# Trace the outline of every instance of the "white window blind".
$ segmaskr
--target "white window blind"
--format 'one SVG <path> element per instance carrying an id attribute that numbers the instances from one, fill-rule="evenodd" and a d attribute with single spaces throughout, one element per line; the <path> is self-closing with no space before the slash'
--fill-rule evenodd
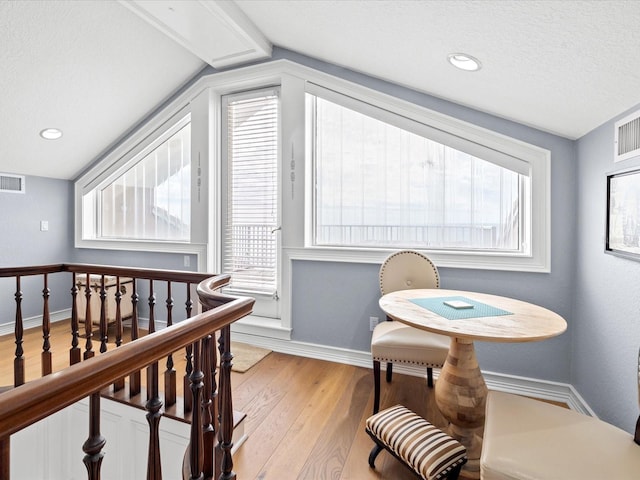
<path id="1" fill-rule="evenodd" d="M 498 161 L 488 161 L 416 133 L 417 129 L 406 129 L 385 121 L 392 116 L 388 111 L 383 120 L 316 96 L 308 95 L 313 137 L 314 179 L 314 245 L 350 247 L 415 248 L 512 252 L 524 252 L 522 215 L 530 178 L 503 166 L 506 155 Z M 527 165 L 522 160 L 513 160 L 511 166 Z M 477 148 L 487 155 L 492 152 Z"/>
<path id="2" fill-rule="evenodd" d="M 223 271 L 232 276 L 230 288 L 246 292 L 273 295 L 277 294 L 278 216 L 278 176 L 279 99 L 277 90 L 260 91 L 227 96 L 222 100 L 226 126 L 226 213 L 224 223 Z"/>
<path id="3" fill-rule="evenodd" d="M 186 116 L 169 128 L 136 157 L 130 167 L 105 186 L 99 189 L 99 201 L 100 237 L 105 238 L 122 238 L 139 240 L 188 241 L 190 237 L 191 165 L 191 131 L 190 116 Z"/>

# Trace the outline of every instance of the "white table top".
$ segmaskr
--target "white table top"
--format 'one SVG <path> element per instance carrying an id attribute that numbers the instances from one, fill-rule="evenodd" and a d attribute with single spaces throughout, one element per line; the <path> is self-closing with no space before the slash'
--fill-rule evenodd
<path id="1" fill-rule="evenodd" d="M 379 303 L 382 310 L 393 319 L 421 329 L 448 336 L 486 341 L 503 342 L 527 342 L 547 339 L 563 333 L 567 327 L 566 321 L 559 315 L 545 308 L 512 298 L 466 291 L 438 289 L 413 289 L 393 292 L 380 298 Z M 509 315 L 504 315 L 450 320 L 411 302 L 410 299 L 418 299 L 460 296 L 513 313 Z"/>

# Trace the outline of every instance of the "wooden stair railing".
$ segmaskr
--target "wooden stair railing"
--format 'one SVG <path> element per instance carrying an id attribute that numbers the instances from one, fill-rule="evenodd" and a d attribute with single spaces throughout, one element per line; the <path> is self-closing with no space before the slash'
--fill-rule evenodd
<path id="1" fill-rule="evenodd" d="M 229 351 L 230 324 L 251 312 L 254 299 L 229 297 L 216 291 L 230 281 L 228 276 L 211 277 L 198 283 L 197 293 L 205 312 L 192 317 L 191 286 L 207 275 L 183 272 L 86 265 L 59 264 L 36 267 L 0 269 L 0 277 L 14 276 L 16 280 L 16 305 L 14 379 L 15 388 L 0 395 L 0 480 L 9 480 L 9 436 L 88 395 L 90 400 L 90 435 L 83 446 L 89 479 L 99 478 L 105 440 L 100 433 L 100 391 L 104 394 L 108 385 L 113 393 L 123 389 L 125 376 L 129 376 L 130 398 L 140 397 L 140 370 L 147 367 L 147 400 L 145 405 L 150 431 L 150 438 L 147 470 L 149 479 L 161 479 L 158 434 L 161 409 L 175 402 L 175 378 L 172 356 L 177 350 L 186 349 L 187 371 L 185 378 L 184 407 L 201 406 L 191 410 L 192 422 L 188 467 L 190 479 L 233 479 L 231 455 L 233 420 L 230 384 L 231 355 Z M 69 357 L 71 366 L 51 376 L 49 335 L 50 329 L 48 275 L 57 272 L 71 272 L 73 276 L 71 320 L 72 339 Z M 43 333 L 42 378 L 25 383 L 24 367 L 21 277 L 33 275 L 44 275 L 42 329 Z M 125 276 L 149 280 L 149 336 L 137 337 L 137 303 L 136 280 L 133 283 L 132 341 L 123 344 L 119 280 Z M 107 328 L 105 309 L 105 275 L 116 275 L 116 348 L 106 352 Z M 93 325 L 90 297 L 89 273 L 100 275 L 100 355 L 92 347 Z M 154 280 L 167 281 L 167 328 L 156 332 Z M 172 282 L 187 283 L 186 320 L 173 324 Z M 77 275 L 86 276 L 85 351 L 81 356 L 77 299 L 78 289 Z M 159 362 L 163 358 L 167 359 L 164 406 L 158 388 Z M 215 372 L 217 360 L 213 339 L 216 331 L 220 331 L 220 378 L 216 386 Z"/>
<path id="2" fill-rule="evenodd" d="M 71 272 L 71 323 L 69 365 L 91 358 L 97 354 L 94 344 L 96 333 L 100 343 L 99 352 L 104 353 L 107 348 L 109 323 L 115 323 L 115 342 L 117 347 L 123 343 L 123 332 L 124 310 L 129 311 L 131 342 L 140 337 L 139 310 L 143 306 L 149 309 L 149 333 L 156 330 L 156 285 L 166 283 L 166 326 L 173 325 L 175 302 L 173 296 L 177 284 L 184 284 L 185 290 L 180 293 L 186 296 L 184 318 L 191 318 L 193 311 L 192 288 L 212 275 L 191 272 L 82 264 L 56 264 L 52 265 L 7 268 L 0 268 L 0 277 L 14 277 L 16 283 L 15 296 L 15 332 L 14 387 L 25 383 L 25 358 L 22 346 L 24 333 L 23 304 L 33 305 L 34 297 L 25 297 L 21 285 L 23 277 L 42 276 L 44 287 L 42 291 L 42 325 L 43 345 L 41 357 L 43 376 L 52 372 L 49 334 L 51 326 L 50 313 L 50 292 L 48 284 L 50 274 Z M 171 407 L 176 404 L 177 386 L 176 373 L 173 369 L 173 353 L 167 357 L 164 382 L 165 407 Z M 133 372 L 129 378 L 126 401 L 136 398 L 141 390 L 141 372 Z M 187 364 L 182 389 L 188 392 L 192 363 L 192 345 L 185 348 Z M 182 412 L 171 412 L 177 418 L 183 418 L 191 412 L 191 396 L 185 395 Z M 140 288 L 138 284 L 148 285 L 149 295 L 147 303 L 141 302 L 139 294 Z M 125 387 L 124 378 L 114 383 L 112 390 L 113 397 Z M 115 278 L 116 284 L 108 296 L 105 278 Z M 107 322 L 107 305 L 115 302 L 115 312 L 109 312 L 112 322 Z M 228 283 L 229 276 L 217 276 L 218 287 Z M 120 282 L 128 278 L 127 287 L 133 289 L 124 293 L 125 285 Z M 97 309 L 94 300 L 99 298 Z"/>

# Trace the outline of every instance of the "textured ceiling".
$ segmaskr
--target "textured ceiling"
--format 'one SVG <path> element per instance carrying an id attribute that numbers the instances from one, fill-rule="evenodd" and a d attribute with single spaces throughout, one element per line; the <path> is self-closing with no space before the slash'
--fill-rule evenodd
<path id="1" fill-rule="evenodd" d="M 377 77 L 575 140 L 640 101 L 640 1 L 486 0 L 249 0 L 225 1 L 198 0 L 210 10 L 236 11 L 249 18 L 234 18 L 236 33 L 259 31 L 271 44 Z M 4 135 L 0 144 L 0 172 L 17 173 L 71 179 L 206 65 L 191 48 L 175 41 L 170 35 L 135 14 L 123 3 L 110 0 L 0 0 L 0 127 Z M 483 68 L 475 73 L 457 71 L 445 61 L 447 53 L 466 52 L 482 60 Z M 54 142 L 42 140 L 37 132 L 52 125 L 65 131 L 62 139 Z M 162 4 L 173 10 L 187 0 L 166 0 Z"/>
<path id="2" fill-rule="evenodd" d="M 443 98 L 572 139 L 578 138 L 616 115 L 640 102 L 640 1 L 494 0 L 439 1 L 427 0 L 345 0 L 236 0 L 239 6 L 273 44 L 419 90 Z M 448 53 L 465 52 L 481 60 L 484 68 L 474 73 L 455 70 L 446 60 Z"/>
<path id="3" fill-rule="evenodd" d="M 3 133 L 0 145 L 0 172 L 27 174 L 56 178 L 72 178 L 88 164 L 173 92 L 205 66 L 204 62 L 152 27 L 119 3 L 111 1 L 0 1 L 0 129 Z M 47 141 L 38 136 L 39 131 L 48 127 L 58 127 L 64 132 L 61 140 Z"/>

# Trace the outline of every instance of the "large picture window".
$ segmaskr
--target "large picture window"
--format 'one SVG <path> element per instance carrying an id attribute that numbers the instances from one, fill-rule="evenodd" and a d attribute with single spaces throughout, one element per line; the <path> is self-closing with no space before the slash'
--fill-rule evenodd
<path id="1" fill-rule="evenodd" d="M 514 160 L 512 169 L 504 156 L 493 162 L 491 156 L 483 158 L 428 138 L 416 132 L 420 128 L 404 128 L 400 125 L 413 123 L 401 118 L 394 124 L 387 122 L 391 112 L 382 112 L 383 120 L 313 94 L 307 94 L 308 118 L 312 142 L 314 190 L 313 197 L 313 245 L 331 247 L 396 248 L 417 248 L 433 250 L 449 250 L 515 252 L 525 253 L 530 243 L 523 220 L 530 217 L 526 212 L 529 204 L 530 186 L 528 171 L 521 167 L 522 161 Z M 375 113 L 376 109 L 366 105 L 367 111 Z"/>
<path id="2" fill-rule="evenodd" d="M 380 263 L 391 249 L 406 248 L 425 250 L 439 267 L 550 272 L 550 177 L 551 153 L 545 148 L 491 129 L 491 121 L 481 127 L 365 86 L 284 60 L 280 60 L 206 76 L 181 94 L 92 166 L 75 183 L 76 212 L 75 245 L 79 248 L 99 248 L 197 254 L 197 269 L 233 274 L 233 289 L 263 299 L 290 302 L 292 260 Z M 259 316 L 278 318 L 277 308 Z"/>
<path id="3" fill-rule="evenodd" d="M 190 184 L 191 176 L 190 153 L 190 125 L 187 124 L 151 152 L 125 173 L 100 191 L 101 221 L 101 230 L 103 238 L 124 238 L 178 241 L 188 241 L 190 229 Z"/>
<path id="4" fill-rule="evenodd" d="M 119 170 L 85 194 L 83 199 L 87 215 L 92 216 L 92 221 L 86 223 L 85 236 L 105 240 L 135 240 L 179 242 L 186 242 L 190 241 L 191 185 L 191 127 L 189 114 L 171 125 L 148 144 Z"/>

